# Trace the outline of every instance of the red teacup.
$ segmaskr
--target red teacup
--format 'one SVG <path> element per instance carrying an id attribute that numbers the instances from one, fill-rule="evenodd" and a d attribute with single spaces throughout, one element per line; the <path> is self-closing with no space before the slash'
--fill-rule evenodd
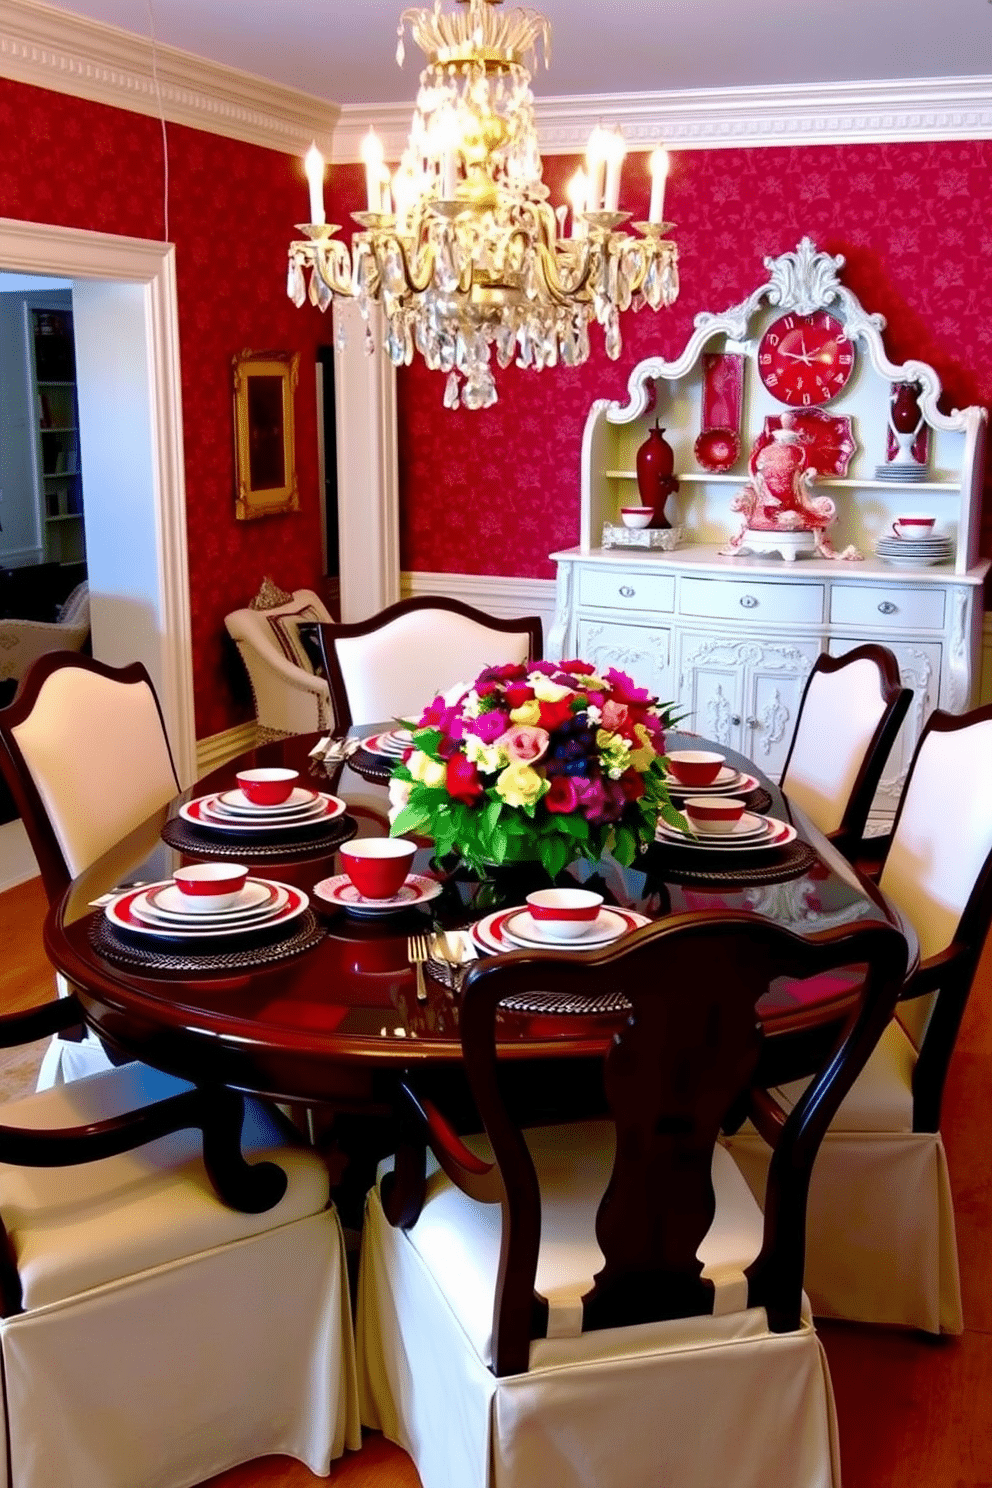
<path id="1" fill-rule="evenodd" d="M 936 519 L 932 516 L 900 516 L 892 524 L 892 530 L 897 538 L 915 540 L 929 537 L 932 533 Z"/>
<path id="2" fill-rule="evenodd" d="M 345 843 L 340 849 L 342 864 L 353 885 L 365 899 L 389 899 L 396 895 L 407 878 L 416 849 L 415 843 L 401 838 L 366 838 Z"/>
<path id="3" fill-rule="evenodd" d="M 725 835 L 731 833 L 745 812 L 746 804 L 742 799 L 713 796 L 702 797 L 687 797 L 682 805 L 683 813 L 693 830 L 701 834 Z"/>
<path id="4" fill-rule="evenodd" d="M 238 773 L 236 779 L 243 794 L 254 806 L 277 806 L 288 800 L 299 777 L 299 771 L 291 769 L 278 767 L 269 767 L 245 770 Z"/>
<path id="5" fill-rule="evenodd" d="M 688 786 L 703 786 L 711 784 L 715 781 L 725 763 L 725 757 L 715 752 L 699 750 L 672 751 L 667 756 L 668 768 L 677 781 Z"/>

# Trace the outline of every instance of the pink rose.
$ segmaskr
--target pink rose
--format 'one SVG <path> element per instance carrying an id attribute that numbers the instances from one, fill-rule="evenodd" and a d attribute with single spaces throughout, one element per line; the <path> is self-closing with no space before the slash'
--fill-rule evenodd
<path id="1" fill-rule="evenodd" d="M 547 731 L 538 727 L 523 725 L 515 725 L 509 729 L 496 741 L 507 753 L 511 762 L 534 764 L 544 756 L 549 746 L 550 739 Z"/>
<path id="2" fill-rule="evenodd" d="M 623 729 L 629 717 L 629 710 L 627 706 L 609 699 L 604 705 L 602 711 L 602 725 L 604 729 L 613 732 L 618 732 Z"/>

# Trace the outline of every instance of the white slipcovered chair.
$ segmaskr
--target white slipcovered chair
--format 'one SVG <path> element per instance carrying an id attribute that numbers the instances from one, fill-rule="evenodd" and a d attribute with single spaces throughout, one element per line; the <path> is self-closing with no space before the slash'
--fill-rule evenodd
<path id="1" fill-rule="evenodd" d="M 891 927 L 832 930 L 806 940 L 750 915 L 681 915 L 586 955 L 518 952 L 477 965 L 466 979 L 459 1018 L 465 1068 L 487 1137 L 462 1141 L 436 1108 L 408 1083 L 408 1136 L 368 1197 L 358 1300 L 359 1385 L 364 1425 L 380 1429 L 412 1455 L 425 1488 L 708 1488 L 730 1482 L 737 1488 L 835 1488 L 839 1483 L 835 1417 L 828 1370 L 802 1291 L 803 1222 L 809 1173 L 823 1129 L 890 1016 L 906 966 L 906 940 Z M 747 1092 L 762 1047 L 755 1005 L 777 975 L 810 976 L 853 961 L 870 965 L 864 1002 L 840 1052 L 790 1121 L 771 1183 L 779 1200 L 766 1221 L 717 1137 L 722 1118 Z M 573 997 L 623 989 L 634 1009 L 604 1060 L 607 1121 L 522 1131 L 503 1098 L 524 1079 L 499 1078 L 496 1023 L 498 1002 L 536 988 Z"/>
<path id="2" fill-rule="evenodd" d="M 868 814 L 887 759 L 911 701 L 911 690 L 901 686 L 898 664 L 891 650 L 876 644 L 864 644 L 837 658 L 821 654 L 810 673 L 801 701 L 795 729 L 781 777 L 781 789 L 847 857 L 855 855 L 862 841 Z"/>
<path id="3" fill-rule="evenodd" d="M 0 762 L 38 862 L 49 901 L 55 903 L 76 876 L 180 791 L 161 712 L 149 675 L 140 664 L 117 670 L 78 653 L 52 652 L 37 661 L 21 684 L 13 703 L 0 713 Z M 54 1038 L 41 1068 L 39 1088 L 110 1067 L 102 1046 L 92 1033 L 78 1041 Z M 59 993 L 69 990 L 59 977 Z"/>
<path id="4" fill-rule="evenodd" d="M 336 729 L 418 715 L 433 698 L 455 684 L 473 680 L 486 666 L 541 659 L 543 639 L 540 617 L 497 618 L 455 600 L 426 596 L 398 602 L 365 621 L 349 624 L 325 624 L 319 628 Z"/>
<path id="5" fill-rule="evenodd" d="M 76 586 L 63 604 L 57 622 L 47 622 L 17 618 L 0 618 L 0 681 L 19 681 L 38 658 L 52 651 L 79 651 L 87 640 L 90 630 L 89 584 L 85 581 Z"/>
<path id="6" fill-rule="evenodd" d="M 986 707 L 964 715 L 932 714 L 918 744 L 883 860 L 879 886 L 914 927 L 920 942 L 920 961 L 873 1056 L 834 1119 L 822 1143 L 813 1176 L 808 1211 L 806 1286 L 815 1314 L 871 1323 L 908 1325 L 924 1331 L 959 1333 L 963 1325 L 952 1193 L 940 1128 L 941 1101 L 950 1058 L 992 915 L 992 708 Z M 770 1145 L 748 1125 L 726 1143 L 755 1194 L 763 1197 Z M 771 1091 L 779 1110 L 789 1112 L 802 1090 L 802 1084 Z M 770 1143 L 776 1141 L 776 1111 L 771 1107 L 762 1126 Z"/>
<path id="7" fill-rule="evenodd" d="M 243 1099 L 230 1092 L 202 1092 L 132 1063 L 0 1107 L 0 1237 L 5 1241 L 0 1270 L 0 1336 L 6 1445 L 0 1479 L 5 1488 L 184 1488 L 257 1456 L 288 1453 L 322 1476 L 345 1447 L 360 1446 L 350 1309 L 341 1230 L 329 1197 L 328 1172 L 318 1155 L 294 1143 L 269 1110 L 254 1100 L 244 1101 L 243 1164 L 237 1149 Z M 4 1043 L 15 1041 L 8 1017 L 2 1029 Z"/>
<path id="8" fill-rule="evenodd" d="M 226 616 L 225 625 L 237 647 L 248 674 L 254 698 L 257 721 L 261 727 L 283 734 L 305 733 L 328 729 L 332 724 L 327 680 L 317 672 L 313 658 L 299 638 L 299 625 L 331 621 L 331 616 L 316 593 L 308 589 L 297 589 L 289 601 L 262 609 L 242 608 Z"/>

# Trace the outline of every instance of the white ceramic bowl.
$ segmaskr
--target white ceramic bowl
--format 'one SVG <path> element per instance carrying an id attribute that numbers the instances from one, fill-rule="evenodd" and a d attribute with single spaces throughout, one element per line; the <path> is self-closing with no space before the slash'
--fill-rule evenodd
<path id="1" fill-rule="evenodd" d="M 726 835 L 732 832 L 745 812 L 746 804 L 742 799 L 717 796 L 695 797 L 689 796 L 682 802 L 682 811 L 693 830 L 701 835 Z"/>
<path id="2" fill-rule="evenodd" d="M 602 896 L 594 892 L 577 888 L 550 888 L 533 892 L 527 896 L 526 900 L 532 919 L 537 926 L 546 930 L 557 939 L 577 938 L 588 931 L 597 918 L 603 902 Z"/>
<path id="3" fill-rule="evenodd" d="M 654 518 L 654 509 L 650 507 L 641 507 L 621 507 L 621 518 L 624 525 L 630 528 L 646 528 Z"/>
<path id="4" fill-rule="evenodd" d="M 183 906 L 192 913 L 208 913 L 229 908 L 235 903 L 245 886 L 249 871 L 246 866 L 224 862 L 208 862 L 185 866 L 174 871 L 174 881 L 183 896 Z"/>

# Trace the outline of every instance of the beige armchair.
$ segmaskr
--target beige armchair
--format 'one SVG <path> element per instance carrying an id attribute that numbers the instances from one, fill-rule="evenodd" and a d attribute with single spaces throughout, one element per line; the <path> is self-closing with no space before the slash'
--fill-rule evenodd
<path id="1" fill-rule="evenodd" d="M 328 730 L 332 718 L 327 680 L 318 672 L 299 636 L 299 625 L 332 619 L 316 592 L 306 589 L 297 589 L 289 602 L 262 610 L 247 608 L 237 610 L 225 617 L 225 626 L 236 644 L 247 670 L 255 702 L 256 717 L 260 726 L 284 734 Z"/>
<path id="2" fill-rule="evenodd" d="M 86 642 L 90 629 L 89 583 L 83 582 L 72 591 L 63 605 L 58 622 L 47 622 L 18 618 L 0 619 L 0 682 L 8 681 L 19 682 L 33 662 L 39 657 L 53 651 L 79 651 Z"/>

